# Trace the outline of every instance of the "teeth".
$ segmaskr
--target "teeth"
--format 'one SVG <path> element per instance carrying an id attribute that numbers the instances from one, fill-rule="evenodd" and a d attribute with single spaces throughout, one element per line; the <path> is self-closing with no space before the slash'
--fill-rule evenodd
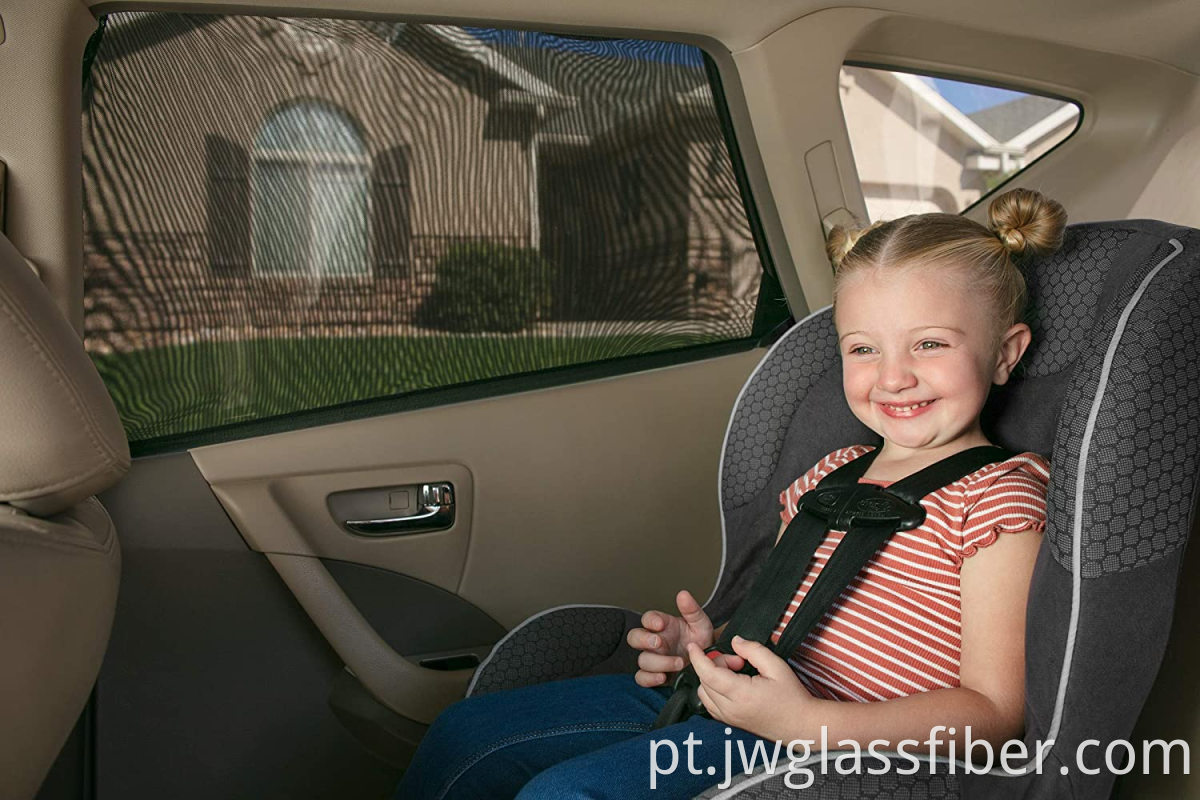
<path id="1" fill-rule="evenodd" d="M 901 412 L 906 412 L 929 405 L 933 400 L 928 401 L 924 401 L 920 403 L 906 406 L 900 406 L 893 404 L 888 404 L 894 409 Z"/>

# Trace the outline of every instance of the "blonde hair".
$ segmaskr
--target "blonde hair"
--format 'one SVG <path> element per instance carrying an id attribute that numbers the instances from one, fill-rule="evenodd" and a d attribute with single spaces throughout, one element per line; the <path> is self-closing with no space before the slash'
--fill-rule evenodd
<path id="1" fill-rule="evenodd" d="M 996 313 L 1001 332 L 1023 319 L 1026 301 L 1025 280 L 1011 257 L 1022 253 L 1048 254 L 1061 247 L 1067 216 L 1061 204 L 1032 190 L 1014 189 L 997 196 L 989 205 L 989 228 L 960 215 L 940 213 L 913 215 L 875 224 L 858 231 L 835 226 L 828 237 L 827 251 L 835 270 L 834 303 L 847 275 L 869 268 L 927 265 L 957 267 L 990 302 Z"/>

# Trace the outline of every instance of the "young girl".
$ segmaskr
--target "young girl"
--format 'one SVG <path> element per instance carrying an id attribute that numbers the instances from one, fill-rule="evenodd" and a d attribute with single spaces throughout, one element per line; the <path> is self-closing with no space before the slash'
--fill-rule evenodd
<path id="1" fill-rule="evenodd" d="M 851 584 L 797 651 L 784 660 L 759 643 L 733 638 L 734 654 L 710 659 L 703 652 L 720 634 L 690 592 L 677 595 L 678 616 L 648 610 L 627 641 L 640 651 L 636 676 L 588 676 L 486 695 L 456 703 L 433 724 L 396 792 L 396 798 L 689 798 L 742 769 L 725 758 L 765 741 L 821 740 L 821 727 L 830 743 L 926 740 L 938 725 L 943 741 L 965 737 L 999 743 L 1022 734 L 1025 601 L 1044 523 L 1048 464 L 1029 452 L 986 466 L 923 499 L 927 519 L 918 529 L 896 533 Z M 846 399 L 854 415 L 883 439 L 882 449 L 861 480 L 885 486 L 962 450 L 987 443 L 979 418 L 991 384 L 1005 384 L 1031 340 L 1030 328 L 1022 322 L 1026 287 L 1009 253 L 1054 251 L 1060 244 L 1066 217 L 1061 206 L 1035 192 L 1015 189 L 996 198 L 989 209 L 991 229 L 948 213 L 910 216 L 855 232 L 834 229 L 828 248 L 836 270 L 834 305 Z M 702 683 L 698 694 L 710 714 L 651 731 L 673 676 L 690 661 Z M 826 474 L 874 448 L 855 445 L 830 453 L 783 492 L 780 535 L 796 512 L 796 501 Z M 777 638 L 844 533 L 831 530 L 771 638 Z M 752 677 L 738 672 L 746 660 L 759 671 Z"/>

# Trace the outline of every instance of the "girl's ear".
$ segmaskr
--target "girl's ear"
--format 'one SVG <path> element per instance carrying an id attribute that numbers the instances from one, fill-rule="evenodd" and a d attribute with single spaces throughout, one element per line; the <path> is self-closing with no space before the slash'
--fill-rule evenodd
<path id="1" fill-rule="evenodd" d="M 1024 323 L 1017 323 L 1008 329 L 1000 338 L 996 365 L 993 376 L 993 384 L 1002 385 L 1007 382 L 1014 368 L 1031 342 L 1032 334 L 1028 325 Z"/>

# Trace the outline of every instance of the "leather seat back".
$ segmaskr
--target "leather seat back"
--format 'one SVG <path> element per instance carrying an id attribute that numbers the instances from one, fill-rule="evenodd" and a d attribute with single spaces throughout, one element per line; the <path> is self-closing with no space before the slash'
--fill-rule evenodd
<path id="1" fill-rule="evenodd" d="M 120 551 L 112 522 L 93 495 L 116 482 L 129 468 L 129 454 L 124 431 L 108 393 L 80 341 L 15 247 L 0 235 L 0 707 L 0 797 L 17 800 L 33 797 L 84 707 L 99 670 L 112 623 L 120 572 Z"/>

